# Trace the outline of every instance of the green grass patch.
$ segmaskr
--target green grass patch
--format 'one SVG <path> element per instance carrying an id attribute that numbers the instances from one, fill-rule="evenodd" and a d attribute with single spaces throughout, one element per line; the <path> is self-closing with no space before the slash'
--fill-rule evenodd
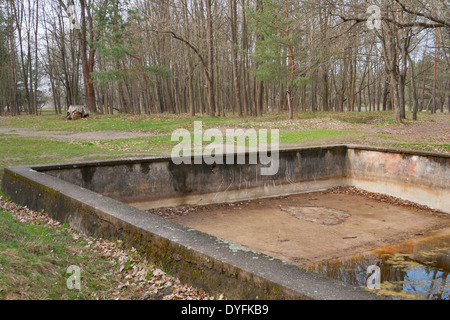
<path id="1" fill-rule="evenodd" d="M 86 120 L 72 121 L 65 121 L 59 116 L 43 116 L 39 117 L 33 116 L 25 116 L 2 118 L 2 126 L 18 128 L 24 128 L 39 131 L 51 131 L 80 132 L 105 131 L 118 131 L 122 130 L 151 131 L 157 133 L 164 133 L 170 131 L 171 126 L 178 126 L 190 121 L 184 117 L 177 118 L 173 117 L 157 116 L 153 117 L 145 116 L 105 116 L 95 117 Z"/>
<path id="2" fill-rule="evenodd" d="M 405 140 L 402 140 L 395 138 L 391 136 L 381 135 L 364 135 L 360 137 L 363 139 L 367 138 L 371 138 L 371 137 L 380 139 L 384 140 L 395 141 L 400 142 Z"/>
<path id="3" fill-rule="evenodd" d="M 312 142 L 334 138 L 347 137 L 356 133 L 354 131 L 344 130 L 309 130 L 311 131 L 289 132 L 281 132 L 279 136 L 280 139 L 279 143 L 297 143 Z M 260 134 L 259 130 L 255 130 L 256 134 L 256 143 L 263 144 L 270 144 L 272 140 L 271 130 L 267 130 L 267 141 L 261 141 L 262 138 Z M 203 142 L 203 147 L 205 147 L 211 143 L 226 144 L 227 140 L 226 134 L 223 133 L 221 139 L 217 140 L 215 137 L 211 137 L 209 141 Z M 170 136 L 160 137 L 161 145 L 169 146 L 174 146 L 182 141 L 174 142 L 170 141 Z M 245 146 L 250 146 L 249 136 L 251 136 L 250 132 L 245 133 L 249 133 L 245 138 Z M 239 137 L 235 137 L 234 142 L 235 145 L 240 145 L 242 141 Z M 192 133 L 190 136 L 192 146 L 194 142 L 194 136 Z M 157 146 L 157 143 L 153 144 Z"/>
<path id="4" fill-rule="evenodd" d="M 0 198 L 7 201 L 11 201 L 11 197 L 5 194 L 1 188 L 0 191 Z"/>
<path id="5" fill-rule="evenodd" d="M 73 121 L 63 121 L 60 116 L 23 116 L 2 118 L 1 125 L 10 128 L 21 128 L 39 131 L 59 131 L 71 133 L 101 131 L 136 131 L 151 132 L 157 134 L 168 134 L 177 129 L 193 129 L 194 121 L 202 121 L 204 128 L 210 128 L 220 126 L 245 124 L 253 120 L 249 118 L 227 117 L 215 117 L 215 118 L 199 116 L 193 117 L 186 115 L 163 114 L 150 116 L 142 115 L 137 116 L 129 115 L 100 116 L 85 120 Z M 268 121 L 270 118 L 260 118 L 262 122 Z"/>
<path id="6" fill-rule="evenodd" d="M 68 229 L 62 228 L 53 229 L 49 227 L 22 223 L 13 218 L 9 213 L 0 210 L 0 299 L 35 300 L 63 300 L 107 298 L 115 283 L 111 281 L 103 281 L 102 276 L 109 271 L 111 264 L 98 256 L 91 256 L 85 248 L 86 242 L 82 240 L 75 240 L 69 236 Z M 72 265 L 81 267 L 81 276 L 82 290 L 72 290 L 67 287 L 67 279 L 72 275 L 67 272 L 67 268 Z"/>
<path id="7" fill-rule="evenodd" d="M 94 146 L 104 150 L 118 154 L 129 153 L 154 153 L 165 152 L 170 151 L 171 147 L 176 145 L 179 142 L 171 141 L 171 135 L 160 135 L 158 136 L 152 136 L 141 138 L 126 139 L 114 140 L 98 141 L 94 142 Z"/>
<path id="8" fill-rule="evenodd" d="M 66 133 L 90 132 L 110 130 L 141 131 L 149 132 L 149 136 L 131 139 L 102 140 L 92 141 L 58 141 L 45 137 L 21 137 L 17 135 L 0 135 L 0 178 L 3 173 L 2 169 L 7 166 L 41 164 L 60 162 L 81 161 L 107 159 L 148 154 L 168 154 L 178 141 L 171 141 L 171 134 L 177 129 L 185 129 L 192 133 L 194 129 L 194 121 L 202 121 L 203 129 L 218 128 L 223 129 L 230 128 L 255 129 L 268 129 L 270 134 L 270 129 L 280 129 L 280 143 L 300 143 L 304 145 L 310 145 L 328 140 L 343 143 L 350 140 L 369 140 L 370 136 L 365 136 L 363 131 L 358 135 L 357 130 L 322 129 L 316 128 L 299 131 L 299 127 L 304 128 L 302 120 L 312 119 L 337 120 L 357 125 L 385 126 L 393 124 L 394 112 L 337 113 L 321 112 L 296 112 L 293 120 L 289 120 L 287 113 L 268 113 L 261 117 L 250 117 L 244 118 L 233 116 L 211 118 L 206 116 L 200 116 L 192 117 L 186 114 L 132 115 L 119 115 L 93 116 L 90 120 L 70 121 L 64 121 L 61 116 L 48 112 L 41 116 L 32 116 L 24 115 L 16 117 L 6 117 L 0 118 L 0 126 L 11 130 L 23 128 L 38 132 L 42 130 Z M 419 113 L 419 121 L 439 121 L 448 119 L 448 115 L 431 115 L 424 113 Z M 381 135 L 371 137 L 379 138 L 388 142 L 405 142 Z M 417 144 L 417 148 L 423 147 L 424 150 L 434 150 L 432 145 Z M 445 150 L 446 145 L 438 145 L 439 150 Z M 403 125 L 408 125 L 413 122 L 408 120 Z M 407 113 L 408 119 L 413 115 Z"/>
<path id="9" fill-rule="evenodd" d="M 160 154 L 170 152 L 171 148 L 177 144 L 177 142 L 171 142 L 171 135 L 151 136 L 143 138 L 80 142 L 56 141 L 38 137 L 20 137 L 0 134 L 0 179 L 3 175 L 3 168 L 10 166 L 29 165 L 72 162 L 77 161 L 81 161 L 102 160 L 134 156 L 138 154 Z"/>
<path id="10" fill-rule="evenodd" d="M 194 121 L 202 121 L 204 129 L 222 127 L 248 128 L 287 129 L 292 127 L 296 121 L 319 118 L 328 118 L 333 117 L 338 114 L 333 113 L 317 112 L 304 112 L 295 114 L 294 120 L 290 121 L 286 114 L 269 113 L 261 117 L 239 117 L 230 115 L 225 117 L 191 116 L 184 114 L 135 115 L 117 115 L 95 116 L 87 120 L 71 121 L 64 121 L 60 115 L 53 115 L 33 116 L 25 115 L 14 117 L 7 117 L 1 118 L 0 126 L 10 128 L 19 128 L 40 131 L 58 131 L 70 133 L 101 131 L 138 131 L 151 132 L 157 134 L 169 134 L 178 129 L 182 129 L 193 130 Z"/>
<path id="11" fill-rule="evenodd" d="M 139 154 L 155 154 L 170 153 L 173 147 L 179 143 L 179 141 L 172 141 L 170 133 L 166 135 L 157 135 L 139 138 L 114 140 L 69 142 L 52 140 L 39 137 L 20 137 L 8 135 L 0 135 L 0 170 L 8 166 L 43 164 L 63 162 L 108 159 L 122 157 Z M 345 137 L 351 135 L 353 131 L 323 130 L 310 130 L 312 131 L 290 132 L 284 132 L 280 133 L 280 143 L 296 143 L 311 142 L 340 137 Z M 193 125 L 187 126 L 186 129 L 193 133 Z M 222 143 L 226 143 L 226 138 L 224 134 Z M 203 144 L 204 148 L 210 142 L 204 142 Z M 268 139 L 270 143 L 270 129 Z M 259 134 L 258 130 L 255 131 Z"/>
<path id="12" fill-rule="evenodd" d="M 308 130 L 310 131 L 290 132 L 281 133 L 280 136 L 281 143 L 298 143 L 318 141 L 323 140 L 342 137 L 347 137 L 356 133 L 354 131 L 344 130 Z"/>
<path id="13" fill-rule="evenodd" d="M 295 112 L 293 120 L 289 120 L 287 113 L 267 113 L 262 117 L 239 117 L 229 114 L 225 117 L 210 117 L 200 115 L 193 117 L 187 114 L 126 115 L 93 115 L 90 119 L 77 121 L 64 121 L 62 116 L 50 112 L 40 116 L 23 115 L 14 117 L 6 117 L 0 118 L 0 126 L 11 128 L 25 128 L 38 131 L 53 131 L 82 132 L 118 130 L 152 132 L 158 134 L 169 134 L 176 129 L 184 128 L 189 130 L 193 128 L 194 121 L 202 121 L 205 129 L 217 127 L 261 128 L 274 129 L 293 129 L 297 121 L 312 119 L 333 119 L 352 124 L 370 124 L 381 126 L 396 124 L 393 110 L 381 112 L 347 112 L 343 113 L 327 112 Z M 424 112 L 418 114 L 419 121 L 439 121 L 447 116 L 441 114 L 431 115 Z M 412 112 L 406 112 L 407 119 L 412 119 Z"/>
<path id="14" fill-rule="evenodd" d="M 0 135 L 0 169 L 9 166 L 53 163 L 58 162 L 63 162 L 69 159 L 80 157 L 81 158 L 90 155 L 95 154 L 99 156 L 112 156 L 118 154 L 109 150 L 100 148 L 93 144 L 86 143 L 78 144 L 67 142 L 49 140 L 37 137 L 28 138 Z"/>

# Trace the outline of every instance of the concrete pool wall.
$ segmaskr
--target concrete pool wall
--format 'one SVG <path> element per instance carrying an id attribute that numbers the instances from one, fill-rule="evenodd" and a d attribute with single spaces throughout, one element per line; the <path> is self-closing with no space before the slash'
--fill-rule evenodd
<path id="1" fill-rule="evenodd" d="M 169 157 L 112 160 L 80 163 L 30 166 L 6 168 L 2 184 L 3 191 L 17 203 L 38 211 L 44 210 L 52 217 L 92 236 L 123 240 L 130 246 L 137 248 L 166 270 L 183 281 L 204 289 L 211 294 L 225 293 L 227 298 L 236 299 L 376 299 L 381 297 L 371 292 L 318 275 L 282 261 L 152 215 L 125 203 L 143 203 L 146 207 L 171 206 L 242 200 L 324 190 L 335 186 L 352 185 L 374 192 L 382 192 L 450 213 L 450 155 L 421 152 L 340 145 L 280 150 L 280 170 L 276 176 L 262 176 L 258 174 L 259 165 L 174 165 Z"/>
<path id="2" fill-rule="evenodd" d="M 347 154 L 347 184 L 372 192 L 386 194 L 433 208 L 450 214 L 450 154 L 440 154 L 421 152 L 401 151 L 360 147 L 356 146 L 349 146 Z"/>
<path id="3" fill-rule="evenodd" d="M 264 176 L 260 174 L 261 165 L 255 165 L 249 164 L 249 153 L 244 165 L 208 165 L 204 164 L 178 165 L 173 164 L 170 157 L 165 158 L 145 159 L 118 162 L 114 161 L 95 164 L 81 164 L 74 166 L 49 166 L 45 167 L 45 173 L 63 180 L 126 203 L 137 203 L 142 202 L 149 206 L 153 200 L 155 206 L 170 206 L 192 204 L 196 205 L 280 195 L 308 191 L 324 190 L 332 186 L 338 186 L 344 184 L 346 168 L 346 150 L 344 146 L 328 148 L 306 148 L 292 152 L 288 151 L 280 152 L 278 173 L 273 176 Z"/>

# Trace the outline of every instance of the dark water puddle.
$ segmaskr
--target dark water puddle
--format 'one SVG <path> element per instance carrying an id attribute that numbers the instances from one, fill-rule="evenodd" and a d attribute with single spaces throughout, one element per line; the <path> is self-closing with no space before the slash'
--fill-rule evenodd
<path id="1" fill-rule="evenodd" d="M 434 300 L 450 300 L 450 230 L 448 228 L 399 243 L 387 246 L 368 252 L 337 259 L 328 260 L 306 267 L 308 269 L 355 286 L 360 286 L 377 293 L 387 295 L 397 299 Z M 376 274 L 367 272 L 370 266 L 376 266 L 379 272 L 379 288 L 368 289 L 368 278 L 376 278 Z M 372 280 L 369 284 L 376 284 Z"/>

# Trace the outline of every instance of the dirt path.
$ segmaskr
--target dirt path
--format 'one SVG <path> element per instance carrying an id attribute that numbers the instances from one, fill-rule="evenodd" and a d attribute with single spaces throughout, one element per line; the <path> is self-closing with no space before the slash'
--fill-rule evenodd
<path id="1" fill-rule="evenodd" d="M 22 137 L 41 137 L 50 139 L 54 140 L 65 141 L 101 141 L 108 140 L 127 139 L 154 136 L 154 134 L 146 132 L 140 131 L 113 131 L 115 130 L 105 131 L 81 132 L 75 133 L 63 131 L 36 131 L 28 129 L 20 128 L 0 128 L 0 134 L 14 135 Z"/>

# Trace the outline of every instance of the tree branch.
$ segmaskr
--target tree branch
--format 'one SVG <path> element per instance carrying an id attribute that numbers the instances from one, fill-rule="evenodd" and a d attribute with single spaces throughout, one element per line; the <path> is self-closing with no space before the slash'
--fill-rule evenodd
<path id="1" fill-rule="evenodd" d="M 151 30 L 151 31 L 164 34 L 168 34 L 172 35 L 173 38 L 180 41 L 184 43 L 193 50 L 200 60 L 205 70 L 208 80 L 210 80 L 210 77 L 208 67 L 203 57 L 200 53 L 198 49 L 187 40 L 177 35 L 175 32 L 171 31 L 167 31 Z"/>
<path id="2" fill-rule="evenodd" d="M 426 14 L 409 9 L 399 0 L 394 0 L 395 2 L 401 6 L 402 10 L 413 15 L 423 17 L 427 19 L 436 23 L 435 26 L 436 27 L 443 27 L 450 28 L 450 22 L 437 18 L 428 14 Z"/>
<path id="3" fill-rule="evenodd" d="M 418 27 L 429 28 L 450 28 L 450 24 L 444 21 L 440 22 L 435 21 L 433 20 L 435 23 L 418 22 L 418 21 L 407 23 L 401 23 L 391 19 L 390 18 L 382 17 L 381 20 L 384 21 L 391 23 L 395 25 L 400 28 Z M 353 21 L 356 23 L 355 24 L 367 22 L 368 18 L 349 17 L 345 17 L 341 15 L 338 15 L 341 20 L 345 22 Z"/>

